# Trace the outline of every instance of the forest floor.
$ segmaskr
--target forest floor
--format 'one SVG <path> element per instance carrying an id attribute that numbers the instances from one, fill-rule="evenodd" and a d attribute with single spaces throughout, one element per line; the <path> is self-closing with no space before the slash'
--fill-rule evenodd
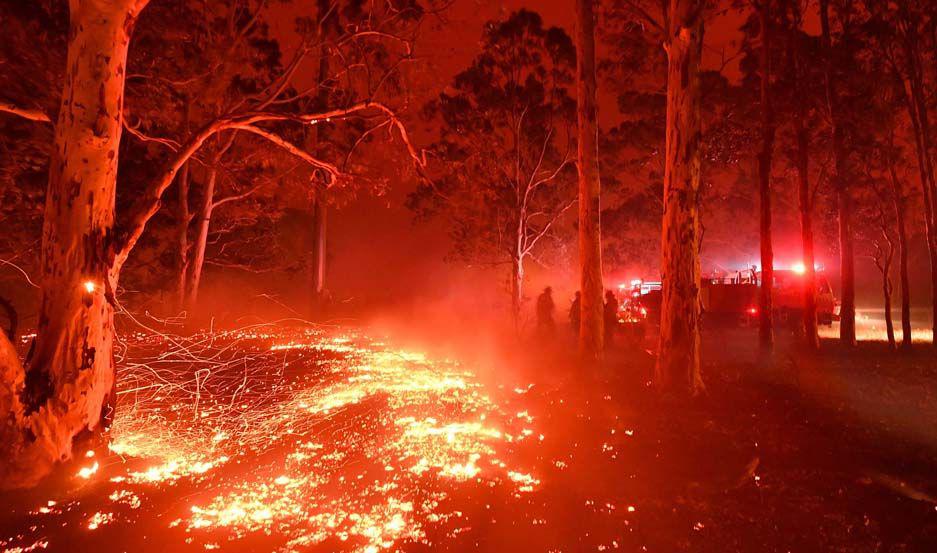
<path id="1" fill-rule="evenodd" d="M 748 329 L 707 333 L 704 339 L 706 395 L 690 402 L 661 398 L 647 384 L 654 358 L 639 348 L 612 350 L 604 367 L 584 370 L 573 361 L 570 344 L 561 340 L 488 359 L 440 360 L 350 330 L 260 326 L 252 329 L 169 339 L 148 335 L 129 336 L 121 353 L 121 406 L 107 447 L 93 448 L 37 490 L 0 497 L 0 551 L 102 551 L 568 551 L 935 551 L 937 545 L 937 365 L 926 345 L 904 355 L 891 353 L 880 343 L 863 343 L 852 352 L 825 341 L 819 354 L 800 353 L 782 336 L 772 360 L 755 363 L 754 336 Z"/>

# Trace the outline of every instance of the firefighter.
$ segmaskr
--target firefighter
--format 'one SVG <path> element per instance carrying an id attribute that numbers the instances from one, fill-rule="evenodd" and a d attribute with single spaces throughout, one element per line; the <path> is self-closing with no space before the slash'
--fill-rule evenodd
<path id="1" fill-rule="evenodd" d="M 604 342 L 606 348 L 610 348 L 613 342 L 615 331 L 618 325 L 618 319 L 619 303 L 614 293 L 610 289 L 605 293 L 604 316 Z"/>
<path id="2" fill-rule="evenodd" d="M 574 336 L 578 336 L 580 331 L 581 309 L 581 292 L 577 291 L 571 304 L 569 312 L 569 320 L 572 332 L 573 332 Z"/>
<path id="3" fill-rule="evenodd" d="M 538 334 L 545 336 L 549 336 L 553 334 L 555 326 L 553 317 L 555 306 L 552 296 L 552 288 L 548 286 L 543 291 L 537 299 L 537 326 Z"/>

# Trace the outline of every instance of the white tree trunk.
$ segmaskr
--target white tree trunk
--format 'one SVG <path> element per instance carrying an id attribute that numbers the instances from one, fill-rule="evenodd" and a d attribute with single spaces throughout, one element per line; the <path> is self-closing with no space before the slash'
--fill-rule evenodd
<path id="1" fill-rule="evenodd" d="M 202 205 L 199 212 L 196 228 L 196 234 L 190 270 L 190 280 L 186 304 L 188 310 L 194 310 L 197 304 L 206 253 L 207 243 L 214 206 L 214 196 L 217 174 L 216 169 L 210 169 L 205 187 Z"/>
<path id="2" fill-rule="evenodd" d="M 523 299 L 523 287 L 524 271 L 523 260 L 520 256 L 512 259 L 511 284 L 511 307 L 512 321 L 515 327 L 515 330 L 520 331 L 521 308 Z"/>
<path id="3" fill-rule="evenodd" d="M 54 464 L 70 457 L 75 439 L 103 429 L 113 408 L 115 375 L 112 349 L 114 337 L 112 300 L 118 276 L 113 269 L 116 183 L 127 50 L 134 21 L 145 0 L 73 0 L 70 4 L 70 26 L 64 94 L 55 132 L 55 147 L 50 164 L 41 251 L 42 295 L 36 342 L 25 378 L 16 374 L 23 370 L 6 340 L 0 341 L 0 370 L 4 379 L 0 394 L 3 422 L 0 434 L 5 450 L 0 466 L 0 487 L 31 486 L 51 471 Z"/>
<path id="4" fill-rule="evenodd" d="M 327 237 L 327 219 L 326 190 L 323 186 L 316 191 L 313 207 L 311 246 L 310 252 L 309 281 L 311 304 L 314 314 L 319 314 L 322 306 L 322 298 L 325 287 L 326 253 Z"/>
<path id="5" fill-rule="evenodd" d="M 189 185 L 189 166 L 187 163 L 179 174 L 177 181 L 178 189 L 177 226 L 176 231 L 177 235 L 176 268 L 176 309 L 181 310 L 185 308 L 186 289 L 188 280 L 188 252 L 189 248 L 188 241 L 188 229 L 191 218 L 188 201 Z"/>

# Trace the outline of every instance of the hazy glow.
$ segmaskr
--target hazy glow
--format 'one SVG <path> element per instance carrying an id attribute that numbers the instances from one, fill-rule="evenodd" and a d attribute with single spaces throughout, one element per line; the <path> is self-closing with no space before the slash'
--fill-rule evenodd
<path id="1" fill-rule="evenodd" d="M 856 321 L 856 338 L 860 341 L 887 341 L 887 330 L 884 321 L 866 318 L 859 315 Z M 913 342 L 920 343 L 933 343 L 933 331 L 928 328 L 912 328 L 911 337 Z M 818 333 L 821 338 L 832 339 L 840 339 L 838 324 L 833 326 L 822 326 L 818 329 Z M 902 338 L 900 319 L 894 319 L 894 332 L 896 341 L 900 342 Z"/>

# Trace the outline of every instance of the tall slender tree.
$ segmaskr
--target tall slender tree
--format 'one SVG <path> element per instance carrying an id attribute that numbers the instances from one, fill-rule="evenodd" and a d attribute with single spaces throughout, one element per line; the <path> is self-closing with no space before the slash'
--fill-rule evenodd
<path id="1" fill-rule="evenodd" d="M 819 349 L 819 341 L 817 311 L 817 287 L 813 221 L 815 197 L 810 180 L 810 156 L 811 138 L 807 120 L 811 111 L 810 75 L 806 72 L 807 65 L 805 61 L 809 40 L 801 30 L 803 16 L 799 0 L 791 2 L 792 11 L 791 16 L 789 50 L 791 61 L 789 65 L 793 106 L 791 117 L 794 133 L 794 164 L 796 173 L 798 205 L 801 233 L 802 261 L 804 265 L 803 318 L 804 344 L 810 350 L 815 351 Z"/>
<path id="2" fill-rule="evenodd" d="M 937 291 L 937 243 L 935 239 L 933 201 L 934 195 L 932 158 L 925 153 L 930 150 L 930 127 L 926 97 L 927 82 L 922 44 L 934 19 L 928 8 L 933 2 L 916 3 L 903 0 L 884 2 L 865 0 L 860 37 L 866 42 L 862 61 L 867 65 L 866 74 L 887 76 L 874 80 L 863 100 L 862 122 L 866 122 L 866 133 L 875 136 L 877 143 L 873 153 L 877 163 L 878 178 L 889 184 L 885 201 L 891 205 L 894 221 L 894 238 L 897 255 L 901 303 L 902 349 L 911 348 L 909 240 L 915 233 L 913 223 L 919 219 L 913 214 L 922 207 L 923 232 L 930 259 L 932 289 Z M 906 171 L 916 164 L 920 186 L 920 195 L 915 194 L 905 185 Z M 870 106 L 881 115 L 877 118 L 869 117 Z M 932 307 L 937 308 L 937 296 L 932 295 Z M 937 327 L 937 320 L 932 319 L 933 326 Z M 920 197 L 921 206 L 916 205 Z"/>
<path id="3" fill-rule="evenodd" d="M 771 96 L 772 20 L 772 0 L 762 0 L 754 4 L 758 14 L 761 39 L 761 46 L 759 58 L 760 72 L 761 145 L 758 157 L 760 216 L 760 254 L 762 274 L 759 297 L 759 344 L 762 352 L 769 352 L 774 345 L 772 292 L 774 285 L 774 258 L 772 245 L 771 176 L 775 134 L 775 116 Z"/>
<path id="4" fill-rule="evenodd" d="M 896 141 L 896 132 L 901 111 L 904 95 L 904 83 L 896 81 L 889 87 L 886 79 L 885 90 L 894 92 L 885 96 L 884 101 L 891 102 L 885 139 L 881 149 L 882 174 L 887 173 L 890 187 L 889 191 L 895 223 L 895 237 L 897 244 L 899 283 L 900 289 L 901 325 L 902 334 L 901 349 L 907 351 L 912 347 L 911 304 L 909 258 L 909 206 L 912 202 L 912 195 L 904 183 L 904 170 L 899 177 L 899 167 L 907 167 L 905 151 Z M 928 242 L 928 248 L 933 262 L 935 252 L 930 230 L 932 225 L 925 221 L 925 238 Z M 932 284 L 934 284 L 934 271 L 936 266 L 932 263 L 931 268 Z M 885 54 L 883 65 L 887 68 L 889 56 Z"/>
<path id="5" fill-rule="evenodd" d="M 586 359 L 597 359 L 602 355 L 604 337 L 602 264 L 601 255 L 601 188 L 598 157 L 598 133 L 596 89 L 595 42 L 595 18 L 592 0 L 576 0 L 577 89 L 579 234 L 581 307 L 579 338 L 580 353 Z"/>
<path id="6" fill-rule="evenodd" d="M 906 350 L 911 348 L 912 340 L 912 331 L 910 313 L 911 305 L 910 294 L 909 251 L 907 223 L 908 197 L 897 170 L 897 156 L 894 148 L 893 131 L 889 131 L 889 148 L 886 154 L 885 162 L 887 167 L 891 191 L 892 206 L 896 223 L 896 234 L 898 255 L 901 313 L 902 341 L 901 347 Z"/>
<path id="7" fill-rule="evenodd" d="M 311 232 L 308 251 L 306 253 L 306 268 L 308 304 L 310 315 L 320 315 L 325 287 L 327 239 L 328 187 L 319 174 L 314 174 L 312 205 L 310 210 L 311 218 Z M 341 34 L 340 21 L 336 10 L 331 8 L 331 2 L 327 0 L 317 0 L 316 26 L 319 37 L 319 62 L 315 79 L 317 90 L 315 101 L 318 105 L 327 105 L 329 100 L 330 56 L 326 42 L 336 40 Z M 327 140 L 327 131 L 324 127 L 307 129 L 307 148 L 315 152 L 325 151 L 321 144 Z"/>
<path id="8" fill-rule="evenodd" d="M 844 142 L 844 123 L 841 116 L 838 96 L 835 61 L 836 53 L 833 48 L 829 0 L 820 0 L 821 38 L 825 55 L 825 81 L 828 111 L 831 125 L 833 160 L 833 169 L 831 177 L 837 200 L 841 287 L 840 330 L 840 341 L 846 346 L 854 346 L 856 342 L 855 315 L 855 275 L 854 242 L 852 224 L 852 199 L 848 184 L 848 155 Z"/>
<path id="9" fill-rule="evenodd" d="M 889 61 L 889 66 L 898 84 L 897 88 L 911 123 L 923 202 L 925 234 L 931 266 L 931 289 L 932 331 L 937 337 L 937 204 L 937 181 L 934 168 L 932 134 L 928 107 L 924 66 L 924 57 L 921 47 L 922 39 L 926 32 L 927 20 L 920 11 L 926 6 L 917 6 L 907 0 L 900 0 L 892 4 L 874 4 L 870 6 L 879 17 L 883 28 L 894 32 L 888 33 L 880 32 L 880 36 L 891 38 L 882 45 Z"/>
<path id="10" fill-rule="evenodd" d="M 879 236 L 873 243 L 874 247 L 873 260 L 881 275 L 882 279 L 883 304 L 887 341 L 890 348 L 895 350 L 896 344 L 892 311 L 892 305 L 893 283 L 891 277 L 891 270 L 895 252 L 895 245 L 890 233 L 890 222 L 884 206 L 880 206 L 877 221 Z M 881 203 L 887 205 L 886 198 L 881 198 Z"/>
<path id="11" fill-rule="evenodd" d="M 189 248 L 188 231 L 192 216 L 189 203 L 190 182 L 189 166 L 187 162 L 182 169 L 177 179 L 176 234 L 175 268 L 176 274 L 176 308 L 179 312 L 186 307 L 186 289 L 188 281 L 189 261 Z M 184 125 L 188 127 L 190 110 L 188 101 L 185 101 Z M 186 132 L 190 132 L 189 128 L 186 128 Z"/>
<path id="12" fill-rule="evenodd" d="M 418 216 L 446 215 L 455 257 L 478 265 L 510 265 L 510 311 L 517 327 L 520 319 L 527 261 L 543 257 L 552 236 L 562 227 L 563 216 L 575 202 L 572 153 L 574 108 L 568 89 L 573 83 L 576 52 L 571 38 L 559 28 L 544 27 L 540 15 L 522 9 L 486 27 L 482 51 L 467 69 L 455 76 L 453 86 L 426 107 L 427 115 L 441 118 L 441 139 L 434 144 L 431 153 L 442 162 L 432 182 L 423 182 L 407 201 Z"/>
<path id="13" fill-rule="evenodd" d="M 703 39 L 703 0 L 671 0 L 667 14 L 664 44 L 668 57 L 666 145 L 665 150 L 664 205 L 662 232 L 662 298 L 659 354 L 655 370 L 655 381 L 660 388 L 698 395 L 704 388 L 700 370 L 700 264 L 699 255 L 700 227 L 698 199 L 699 195 L 701 158 L 700 73 Z"/>

